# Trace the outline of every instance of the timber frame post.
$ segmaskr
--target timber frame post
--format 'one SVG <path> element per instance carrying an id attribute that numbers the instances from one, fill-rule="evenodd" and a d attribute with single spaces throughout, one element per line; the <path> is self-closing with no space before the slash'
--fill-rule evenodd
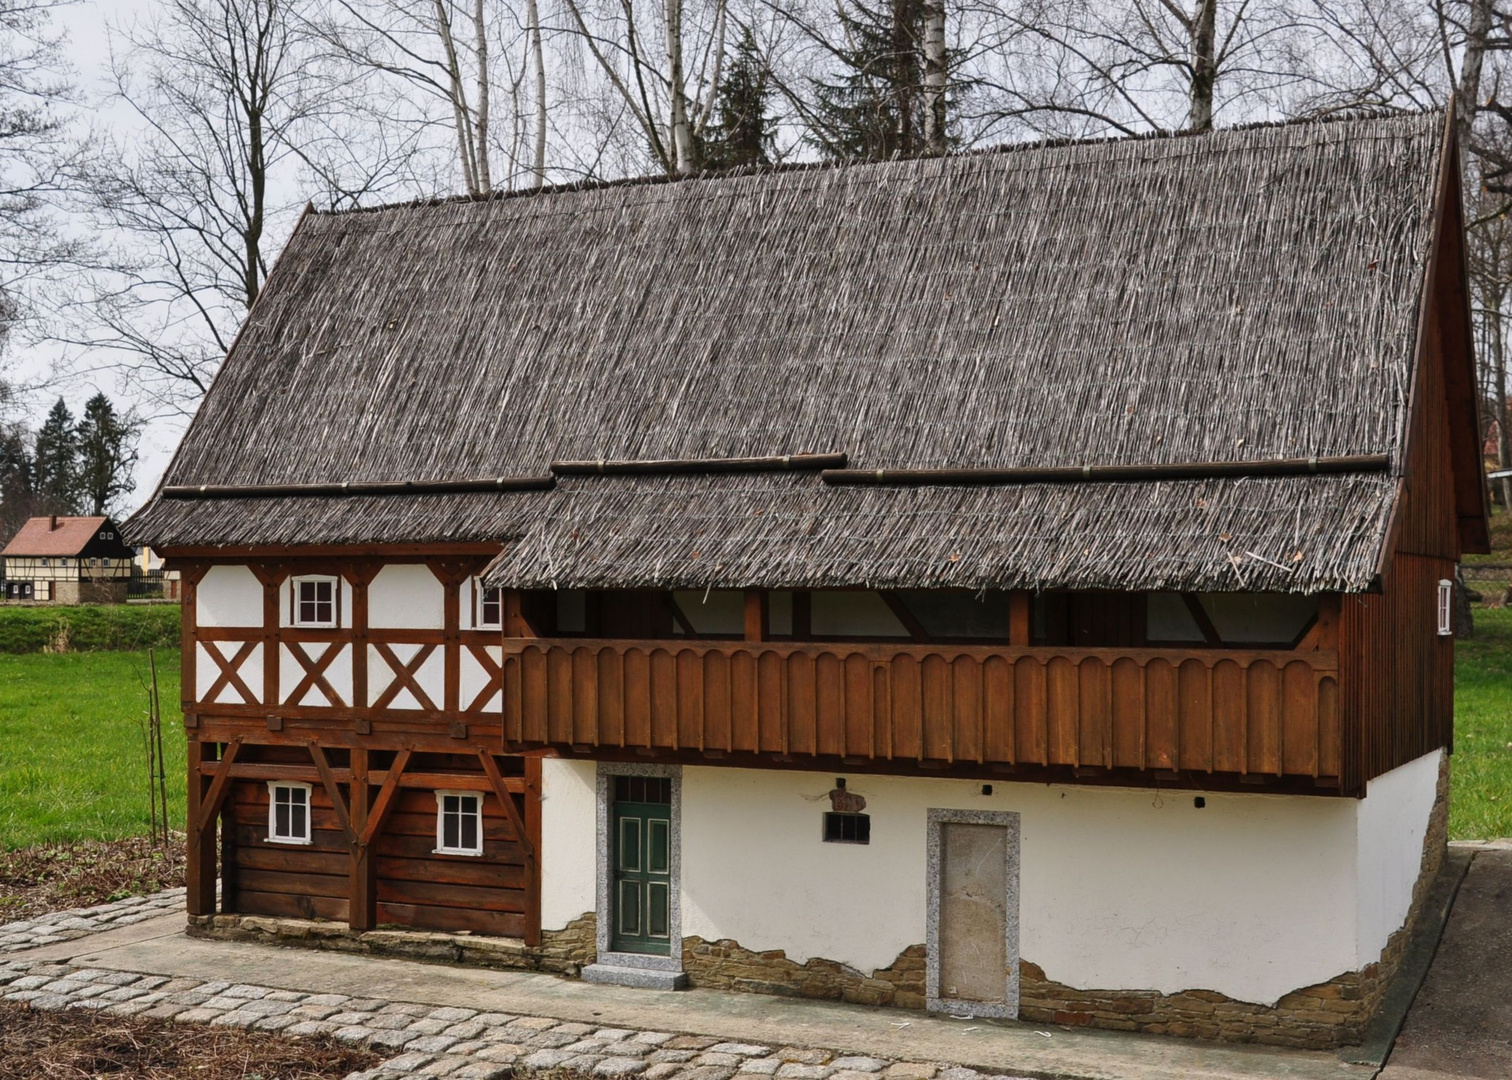
<path id="1" fill-rule="evenodd" d="M 349 791 L 351 828 L 356 840 L 352 853 L 348 924 L 353 931 L 371 930 L 376 924 L 376 902 L 377 889 L 376 858 L 364 837 L 369 818 L 370 801 L 369 770 L 369 750 L 361 746 L 350 749 L 350 776 Z"/>
<path id="2" fill-rule="evenodd" d="M 187 749 L 187 806 L 186 907 L 190 916 L 214 914 L 216 905 L 215 870 L 216 852 L 214 831 L 199 829 L 198 824 L 211 780 L 201 772 L 201 762 L 212 759 L 205 756 L 206 743 L 191 736 Z"/>

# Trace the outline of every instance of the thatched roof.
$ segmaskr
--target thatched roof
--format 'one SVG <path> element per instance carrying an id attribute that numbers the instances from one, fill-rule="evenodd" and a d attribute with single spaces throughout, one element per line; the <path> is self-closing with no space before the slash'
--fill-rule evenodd
<path id="1" fill-rule="evenodd" d="M 1123 464 L 1389 453 L 1389 471 L 1326 476 L 970 487 L 832 487 L 812 473 L 561 477 L 553 490 L 479 494 L 192 500 L 156 498 L 128 524 L 134 539 L 157 546 L 504 540 L 494 579 L 513 586 L 883 586 L 1362 589 L 1374 578 L 1397 484 L 1445 127 L 1442 113 L 1003 151 L 935 159 L 571 190 L 305 217 L 285 251 L 166 475 L 167 485 L 419 480 L 542 475 L 556 459 L 723 457 L 843 451 L 854 468 Z"/>

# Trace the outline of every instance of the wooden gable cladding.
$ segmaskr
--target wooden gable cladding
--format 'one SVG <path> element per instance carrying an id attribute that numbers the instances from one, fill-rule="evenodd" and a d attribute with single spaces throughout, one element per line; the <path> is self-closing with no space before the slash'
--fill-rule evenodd
<path id="1" fill-rule="evenodd" d="M 1068 777 L 1115 770 L 1147 774 L 1173 772 L 1336 785 L 1340 772 L 1338 655 L 1335 651 L 1108 649 L 518 639 L 507 641 L 504 665 L 504 728 L 506 749 L 553 747 L 566 752 L 726 756 L 799 767 L 806 758 L 899 770 L 948 768 L 971 775 L 1036 768 L 1065 770 Z"/>

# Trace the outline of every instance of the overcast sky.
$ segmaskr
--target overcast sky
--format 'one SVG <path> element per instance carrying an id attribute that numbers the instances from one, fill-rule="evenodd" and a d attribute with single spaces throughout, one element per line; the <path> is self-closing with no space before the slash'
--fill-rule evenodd
<path id="1" fill-rule="evenodd" d="M 157 0 L 82 0 L 57 14 L 57 24 L 67 32 L 75 78 L 88 103 L 93 124 L 105 126 L 126 124 L 124 110 L 112 109 L 103 101 L 109 89 L 109 42 L 106 25 L 119 25 L 152 10 Z M 137 475 L 137 488 L 129 500 L 133 509 L 148 498 L 166 467 L 186 424 L 181 418 L 151 421 L 142 437 Z M 85 400 L 100 389 L 122 405 L 134 405 L 109 372 L 91 378 L 72 380 L 45 393 L 33 395 L 25 404 L 32 426 L 39 425 L 60 392 L 77 417 Z M 22 348 L 16 349 L 14 375 L 24 384 L 45 377 L 53 366 L 54 355 L 46 348 Z"/>

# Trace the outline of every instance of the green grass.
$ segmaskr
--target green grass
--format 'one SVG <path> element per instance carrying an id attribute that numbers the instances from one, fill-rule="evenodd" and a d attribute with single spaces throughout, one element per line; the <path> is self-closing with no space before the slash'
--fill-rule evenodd
<path id="1" fill-rule="evenodd" d="M 1451 839 L 1484 839 L 1512 836 L 1512 608 L 1478 608 L 1474 611 L 1475 637 L 1456 642 L 1456 687 L 1455 750 L 1451 762 L 1450 833 Z"/>
<path id="2" fill-rule="evenodd" d="M 0 848 L 12 849 L 46 842 L 131 837 L 149 833 L 149 813 L 144 734 L 147 712 L 148 657 L 146 651 L 0 655 Z M 175 649 L 157 652 L 167 784 L 173 827 L 183 828 L 185 791 L 185 741 L 179 714 L 179 654 Z"/>
<path id="3" fill-rule="evenodd" d="M 180 636 L 180 610 L 177 604 L 148 605 L 84 605 L 75 607 L 23 606 L 0 605 L 0 653 L 32 653 L 46 651 L 78 651 L 165 648 L 178 648 Z"/>

